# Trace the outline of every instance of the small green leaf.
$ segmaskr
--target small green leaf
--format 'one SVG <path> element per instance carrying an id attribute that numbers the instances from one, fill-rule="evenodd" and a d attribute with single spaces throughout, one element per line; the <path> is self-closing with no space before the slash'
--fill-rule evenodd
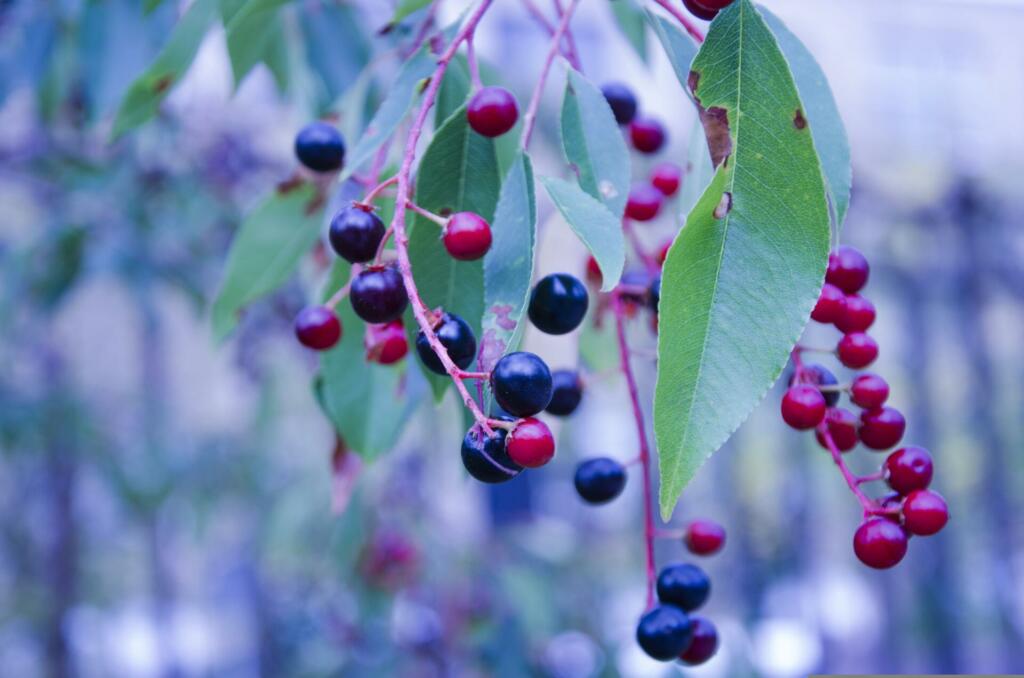
<path id="1" fill-rule="evenodd" d="M 399 0 L 390 23 L 398 23 L 410 15 L 432 4 L 433 0 Z"/>
<path id="2" fill-rule="evenodd" d="M 693 65 L 692 84 L 718 171 L 670 250 L 663 271 L 659 318 L 658 373 L 654 406 L 654 420 L 660 460 L 662 517 L 669 518 L 682 490 L 706 459 L 730 437 L 777 379 L 807 321 L 823 280 L 829 249 L 829 215 L 824 180 L 810 131 L 793 122 L 802 105 L 787 63 L 772 33 L 749 0 L 738 0 L 718 15 Z"/>
<path id="3" fill-rule="evenodd" d="M 602 272 L 602 291 L 609 291 L 617 285 L 622 273 L 625 259 L 625 243 L 622 228 L 621 219 L 613 214 L 604 204 L 591 196 L 574 183 L 553 177 L 542 177 L 541 180 L 553 202 L 572 229 L 588 248 L 596 260 Z"/>
<path id="4" fill-rule="evenodd" d="M 688 81 L 690 70 L 690 66 L 697 53 L 698 47 L 691 37 L 675 23 L 647 9 L 647 18 L 664 49 L 679 81 L 689 95 L 689 86 Z"/>
<path id="5" fill-rule="evenodd" d="M 237 323 L 239 313 L 247 304 L 279 287 L 291 276 L 302 256 L 312 248 L 319 236 L 322 219 L 322 205 L 312 184 L 302 184 L 278 189 L 247 217 L 235 237 L 228 255 L 223 282 L 212 307 L 212 321 L 215 337 L 220 340 L 227 336 Z"/>
<path id="6" fill-rule="evenodd" d="M 261 62 L 279 61 L 284 47 L 284 38 L 279 10 L 292 0 L 248 0 L 242 7 L 237 7 L 237 0 L 226 0 L 231 9 L 224 18 L 226 29 L 226 40 L 236 88 L 254 67 Z M 281 76 L 275 72 L 280 84 Z"/>
<path id="7" fill-rule="evenodd" d="M 647 49 L 646 28 L 643 11 L 631 0 L 612 0 L 610 4 L 619 28 L 642 61 L 647 62 Z"/>
<path id="8" fill-rule="evenodd" d="M 569 68 L 561 114 L 562 143 L 567 160 L 576 166 L 581 188 L 605 204 L 613 215 L 621 218 L 628 197 L 631 175 L 629 151 L 609 105 L 600 90 L 579 73 Z"/>

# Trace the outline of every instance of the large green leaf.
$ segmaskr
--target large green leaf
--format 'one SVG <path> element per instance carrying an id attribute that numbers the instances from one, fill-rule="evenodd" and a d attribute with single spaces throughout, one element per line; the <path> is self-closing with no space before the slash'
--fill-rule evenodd
<path id="1" fill-rule="evenodd" d="M 759 11 L 774 34 L 783 53 L 787 59 L 804 107 L 804 113 L 809 124 L 829 189 L 837 230 L 841 227 L 849 205 L 852 179 L 850 152 L 846 131 L 826 76 L 812 54 L 781 20 L 764 8 L 758 7 Z"/>
<path id="2" fill-rule="evenodd" d="M 250 302 L 274 290 L 286 281 L 296 268 L 302 256 L 310 250 L 317 241 L 322 221 L 322 206 L 314 186 L 309 183 L 278 189 L 247 217 L 235 237 L 228 256 L 223 282 L 212 307 L 212 323 L 215 336 L 220 341 L 236 326 L 239 312 Z"/>
<path id="3" fill-rule="evenodd" d="M 285 46 L 280 9 L 292 0 L 247 0 L 240 6 L 238 0 L 222 0 L 222 13 L 226 30 L 226 40 L 236 88 L 257 63 L 266 62 L 277 79 L 279 87 L 283 87 L 285 75 L 279 66 L 284 59 Z"/>
<path id="4" fill-rule="evenodd" d="M 698 47 L 691 37 L 674 22 L 654 13 L 648 9 L 647 14 L 648 20 L 665 51 L 679 81 L 685 89 L 689 87 L 688 82 L 691 64 L 697 53 Z"/>
<path id="5" fill-rule="evenodd" d="M 587 193 L 574 183 L 553 177 L 542 177 L 541 181 L 553 202 L 572 229 L 588 248 L 596 260 L 602 272 L 602 291 L 612 290 L 620 279 L 625 260 L 625 242 L 620 218 L 613 214 L 604 204 Z"/>
<path id="6" fill-rule="evenodd" d="M 363 29 L 363 19 L 351 4 L 320 3 L 310 7 L 304 7 L 300 14 L 303 41 L 307 60 L 313 72 L 319 77 L 324 89 L 324 101 L 332 101 L 352 86 L 367 62 L 369 55 L 369 44 Z"/>
<path id="7" fill-rule="evenodd" d="M 111 135 L 116 138 L 142 124 L 155 114 L 160 104 L 174 86 L 181 80 L 193 61 L 206 32 L 217 16 L 218 0 L 195 0 L 173 31 L 168 41 L 150 67 L 132 83 L 121 102 Z"/>
<path id="8" fill-rule="evenodd" d="M 631 177 L 630 155 L 610 107 L 601 91 L 575 70 L 569 69 L 561 114 L 562 143 L 567 160 L 576 166 L 580 187 L 592 196 L 602 201 L 615 216 L 622 217 L 628 196 Z"/>
<path id="9" fill-rule="evenodd" d="M 619 28 L 630 44 L 641 59 L 646 62 L 647 58 L 647 39 L 643 12 L 633 0 L 611 0 L 610 5 Z"/>
<path id="10" fill-rule="evenodd" d="M 457 53 L 446 70 L 436 97 L 434 115 L 434 127 L 438 128 L 458 109 L 466 103 L 471 87 L 471 80 L 466 56 Z"/>
<path id="11" fill-rule="evenodd" d="M 662 515 L 668 519 L 682 490 L 708 456 L 718 449 L 754 408 L 784 368 L 790 352 L 807 321 L 824 277 L 829 247 L 829 214 L 822 172 L 809 129 L 795 122 L 803 108 L 787 63 L 772 33 L 749 0 L 738 0 L 717 17 L 694 63 L 691 80 L 718 169 L 709 187 L 691 213 L 664 266 L 659 318 L 659 357 L 654 416 L 660 458 Z"/>
<path id="12" fill-rule="evenodd" d="M 417 174 L 415 203 L 437 214 L 448 214 L 461 211 L 472 211 L 492 223 L 501 187 L 501 183 L 494 141 L 471 131 L 463 106 L 455 112 L 438 130 L 423 156 Z M 418 215 L 413 222 L 409 242 L 409 252 L 417 285 L 422 297 L 430 308 L 441 307 L 460 316 L 469 324 L 478 339 L 481 335 L 481 324 L 484 311 L 484 277 L 482 261 L 457 261 L 448 254 L 441 241 L 438 225 Z M 451 380 L 429 373 L 429 377 L 436 397 L 440 399 Z M 410 320 L 407 325 L 411 334 L 415 335 L 416 325 Z"/>

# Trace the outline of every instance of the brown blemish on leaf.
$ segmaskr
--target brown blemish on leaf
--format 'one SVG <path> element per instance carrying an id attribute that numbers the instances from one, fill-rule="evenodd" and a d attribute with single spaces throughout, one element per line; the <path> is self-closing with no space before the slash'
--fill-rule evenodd
<path id="1" fill-rule="evenodd" d="M 440 216 L 447 217 L 451 216 L 453 213 L 453 209 L 449 207 L 444 207 L 437 211 Z"/>
<path id="2" fill-rule="evenodd" d="M 700 80 L 700 73 L 691 70 L 688 79 L 688 84 L 698 109 L 701 121 L 704 128 L 712 161 L 714 167 L 720 166 L 732 152 L 732 143 L 727 112 L 724 108 L 718 107 L 705 108 L 697 94 Z"/>
<path id="3" fill-rule="evenodd" d="M 732 197 L 731 192 L 724 192 L 720 200 L 713 213 L 714 219 L 722 219 L 730 212 L 732 205 Z"/>
<path id="4" fill-rule="evenodd" d="M 171 73 L 158 79 L 153 86 L 153 91 L 158 94 L 161 94 L 170 89 L 174 81 L 174 77 Z"/>
<path id="5" fill-rule="evenodd" d="M 279 195 L 286 195 L 302 186 L 305 182 L 303 178 L 298 174 L 294 174 L 293 176 L 277 185 L 276 190 Z"/>
<path id="6" fill-rule="evenodd" d="M 318 191 L 316 195 L 309 201 L 304 211 L 306 216 L 311 216 L 321 209 L 326 202 L 326 198 L 322 192 Z"/>
<path id="7" fill-rule="evenodd" d="M 798 130 L 804 130 L 807 126 L 807 121 L 799 107 L 795 112 L 793 123 L 794 127 Z"/>

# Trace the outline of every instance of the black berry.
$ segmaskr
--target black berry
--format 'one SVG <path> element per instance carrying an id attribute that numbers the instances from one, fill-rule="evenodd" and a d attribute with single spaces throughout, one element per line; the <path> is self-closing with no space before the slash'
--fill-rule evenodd
<path id="1" fill-rule="evenodd" d="M 655 607 L 642 616 L 639 622 L 636 633 L 636 640 L 645 653 L 656 660 L 669 661 L 678 658 L 691 642 L 692 634 L 690 618 L 684 611 L 672 605 L 661 604 Z"/>
<path id="2" fill-rule="evenodd" d="M 552 398 L 545 410 L 549 413 L 558 416 L 569 416 L 576 410 L 581 401 L 583 393 L 583 384 L 577 371 L 563 369 L 552 371 Z"/>
<path id="3" fill-rule="evenodd" d="M 574 484 L 578 493 L 583 500 L 592 504 L 604 504 L 616 498 L 622 491 L 626 482 L 626 470 L 622 464 L 612 459 L 605 457 L 600 457 L 581 462 L 577 468 L 574 478 Z"/>
<path id="4" fill-rule="evenodd" d="M 838 381 L 834 374 L 824 366 L 812 363 L 804 365 L 799 373 L 800 377 L 800 383 L 813 385 L 818 387 L 825 386 L 836 386 Z M 833 407 L 838 403 L 840 396 L 839 390 L 826 390 L 821 392 L 828 407 Z M 796 371 L 790 378 L 789 386 L 796 384 Z"/>
<path id="5" fill-rule="evenodd" d="M 635 96 L 629 87 L 622 83 L 615 82 L 604 84 L 601 90 L 611 109 L 618 125 L 628 125 L 635 117 L 637 112 L 637 102 Z"/>
<path id="6" fill-rule="evenodd" d="M 509 458 L 505 449 L 507 430 L 495 427 L 493 436 L 488 437 L 476 424 L 465 435 L 461 449 L 461 455 L 464 466 L 471 476 L 480 481 L 491 484 L 501 483 L 510 480 L 518 475 L 523 468 Z"/>
<path id="7" fill-rule="evenodd" d="M 659 600 L 663 603 L 669 603 L 687 611 L 692 611 L 697 609 L 705 603 L 710 593 L 710 580 L 706 573 L 698 566 L 691 564 L 675 564 L 666 567 L 660 572 L 657 581 L 657 592 Z"/>
<path id="8" fill-rule="evenodd" d="M 363 263 L 371 261 L 375 256 L 386 231 L 384 224 L 376 214 L 352 203 L 337 213 L 331 222 L 329 230 L 329 239 L 332 247 L 338 255 L 351 263 Z"/>
<path id="9" fill-rule="evenodd" d="M 516 417 L 530 417 L 542 411 L 550 402 L 553 388 L 550 370 L 541 358 L 534 354 L 526 352 L 515 352 L 502 357 L 495 366 L 491 374 L 490 383 L 496 401 L 505 410 Z"/>
<path id="10" fill-rule="evenodd" d="M 539 281 L 532 291 L 528 309 L 529 318 L 536 327 L 547 334 L 561 335 L 569 332 L 579 326 L 587 311 L 589 300 L 585 285 L 574 276 L 564 273 L 557 273 L 546 276 Z"/>
<path id="11" fill-rule="evenodd" d="M 407 305 L 408 299 L 401 275 L 392 267 L 370 267 L 363 271 L 352 281 L 349 296 L 353 309 L 360 318 L 369 323 L 385 323 L 400 318 Z"/>
<path id="12" fill-rule="evenodd" d="M 318 172 L 328 172 L 340 169 L 343 163 L 345 154 L 345 144 L 342 136 L 336 127 L 324 122 L 313 122 L 302 129 L 295 138 L 295 152 L 298 159 L 302 164 L 311 170 Z"/>
<path id="13" fill-rule="evenodd" d="M 446 349 L 451 360 L 461 369 L 466 369 L 471 365 L 476 356 L 477 343 L 471 328 L 460 316 L 445 312 L 433 329 L 439 340 Z M 417 353 L 420 359 L 429 370 L 440 375 L 445 375 L 446 371 L 440 359 L 431 347 L 424 332 L 421 329 L 417 335 L 416 344 Z"/>

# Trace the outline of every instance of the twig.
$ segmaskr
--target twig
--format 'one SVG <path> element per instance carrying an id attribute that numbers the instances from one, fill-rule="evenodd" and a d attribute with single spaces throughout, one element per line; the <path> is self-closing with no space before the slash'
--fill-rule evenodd
<path id="1" fill-rule="evenodd" d="M 549 49 L 537 83 L 533 91 L 527 111 L 524 117 L 524 127 L 521 142 L 521 147 L 524 151 L 528 146 L 533 129 L 540 101 L 546 81 L 555 57 L 559 51 L 561 39 L 568 28 L 572 15 L 579 4 L 580 0 L 571 0 L 569 5 L 555 31 L 552 35 Z"/>
<path id="2" fill-rule="evenodd" d="M 688 16 L 681 10 L 672 5 L 668 0 L 655 0 L 655 2 L 667 11 L 682 24 L 684 28 L 696 42 L 701 43 L 705 40 L 704 34 L 694 25 Z"/>

